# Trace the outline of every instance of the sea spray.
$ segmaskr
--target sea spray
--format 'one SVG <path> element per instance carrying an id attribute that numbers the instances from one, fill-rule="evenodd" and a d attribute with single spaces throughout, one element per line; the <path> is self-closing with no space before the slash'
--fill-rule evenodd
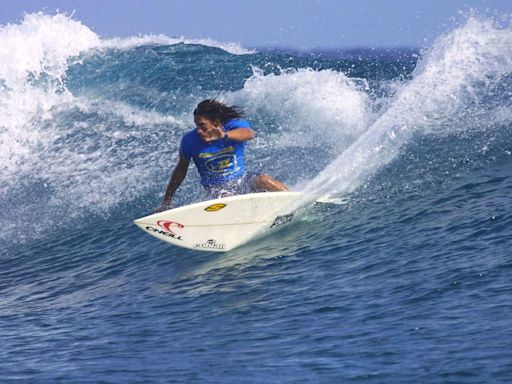
<path id="1" fill-rule="evenodd" d="M 171 37 L 161 34 L 156 35 L 146 35 L 134 37 L 122 38 L 113 38 L 102 40 L 101 47 L 107 49 L 127 50 L 143 46 L 153 46 L 157 45 L 168 46 L 180 44 L 197 45 L 219 48 L 234 55 L 243 55 L 256 53 L 256 51 L 245 48 L 236 43 L 230 42 L 223 42 L 208 38 L 200 39 L 195 39 L 187 38 L 183 36 L 179 37 Z"/>
<path id="2" fill-rule="evenodd" d="M 49 132 L 41 132 L 39 125 L 42 121 L 52 119 L 51 109 L 55 106 L 69 101 L 70 97 L 63 85 L 68 58 L 99 44 L 99 38 L 79 22 L 60 14 L 53 16 L 38 13 L 25 16 L 20 25 L 8 25 L 0 28 L 0 89 L 0 162 L 1 166 L 0 173 L 1 186 L 0 193 L 5 193 L 5 189 L 15 174 L 19 174 L 27 159 L 34 155 L 37 145 L 47 137 Z"/>
<path id="3" fill-rule="evenodd" d="M 493 113 L 497 103 L 500 113 L 498 117 L 503 124 L 503 116 L 510 116 L 510 104 L 500 102 L 500 98 L 510 93 L 510 77 L 512 70 L 512 29 L 499 27 L 489 20 L 481 20 L 471 16 L 464 25 L 439 39 L 424 55 L 413 74 L 410 82 L 405 83 L 380 116 L 352 145 L 339 156 L 307 186 L 306 191 L 314 195 L 343 194 L 351 192 L 381 168 L 400 155 L 402 149 L 414 135 L 436 134 L 447 135 L 476 126 L 473 116 L 478 116 L 479 129 L 489 129 L 497 121 Z M 493 95 L 492 109 L 484 100 L 491 90 L 504 80 L 509 86 L 501 90 L 502 94 Z"/>
<path id="4" fill-rule="evenodd" d="M 255 67 L 253 76 L 246 81 L 243 89 L 232 96 L 232 101 L 245 106 L 252 116 L 269 115 L 277 122 L 275 132 L 282 136 L 283 143 L 287 138 L 292 143 L 303 138 L 304 145 L 310 145 L 317 142 L 334 144 L 337 151 L 342 151 L 366 130 L 370 115 L 370 102 L 363 85 L 355 79 L 349 78 L 342 73 L 331 70 L 315 71 L 309 68 L 281 70 L 280 74 L 271 74 L 265 75 L 261 69 Z"/>

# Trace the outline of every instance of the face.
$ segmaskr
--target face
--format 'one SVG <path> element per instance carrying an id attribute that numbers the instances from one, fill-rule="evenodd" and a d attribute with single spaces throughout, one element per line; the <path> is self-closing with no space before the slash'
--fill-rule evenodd
<path id="1" fill-rule="evenodd" d="M 200 136 L 203 140 L 210 138 L 213 130 L 217 127 L 220 126 L 220 121 L 213 121 L 203 116 L 194 116 L 194 123 L 195 121 L 197 131 Z"/>

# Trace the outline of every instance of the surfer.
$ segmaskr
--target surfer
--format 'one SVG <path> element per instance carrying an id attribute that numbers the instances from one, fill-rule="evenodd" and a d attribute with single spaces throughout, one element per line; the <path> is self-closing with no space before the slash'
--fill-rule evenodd
<path id="1" fill-rule="evenodd" d="M 174 194 L 185 178 L 192 158 L 198 170 L 202 185 L 205 189 L 207 199 L 211 199 L 233 195 L 258 192 L 288 191 L 287 185 L 265 174 L 255 174 L 246 172 L 244 159 L 246 142 L 254 138 L 255 134 L 247 120 L 242 119 L 244 114 L 243 110 L 235 106 L 228 106 L 216 100 L 204 100 L 198 104 L 193 113 L 196 127 L 184 135 L 181 141 L 179 152 L 179 159 L 170 179 L 162 202 L 158 212 L 171 208 Z"/>

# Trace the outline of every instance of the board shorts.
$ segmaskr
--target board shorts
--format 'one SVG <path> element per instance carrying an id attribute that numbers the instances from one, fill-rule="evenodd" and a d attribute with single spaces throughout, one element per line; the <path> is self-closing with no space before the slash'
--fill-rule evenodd
<path id="1" fill-rule="evenodd" d="M 238 179 L 232 180 L 218 186 L 211 186 L 205 187 L 206 195 L 206 199 L 210 200 L 230 196 L 250 193 L 255 191 L 255 180 L 258 174 L 254 173 L 247 173 Z"/>

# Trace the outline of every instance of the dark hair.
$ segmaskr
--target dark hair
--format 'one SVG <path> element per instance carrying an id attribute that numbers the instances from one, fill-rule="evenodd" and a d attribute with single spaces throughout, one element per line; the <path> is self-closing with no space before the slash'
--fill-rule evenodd
<path id="1" fill-rule="evenodd" d="M 196 116 L 204 116 L 210 120 L 214 121 L 218 119 L 223 124 L 232 119 L 240 118 L 244 116 L 244 112 L 242 108 L 235 106 L 228 106 L 214 99 L 212 100 L 204 100 L 199 103 L 193 113 L 195 117 Z"/>

